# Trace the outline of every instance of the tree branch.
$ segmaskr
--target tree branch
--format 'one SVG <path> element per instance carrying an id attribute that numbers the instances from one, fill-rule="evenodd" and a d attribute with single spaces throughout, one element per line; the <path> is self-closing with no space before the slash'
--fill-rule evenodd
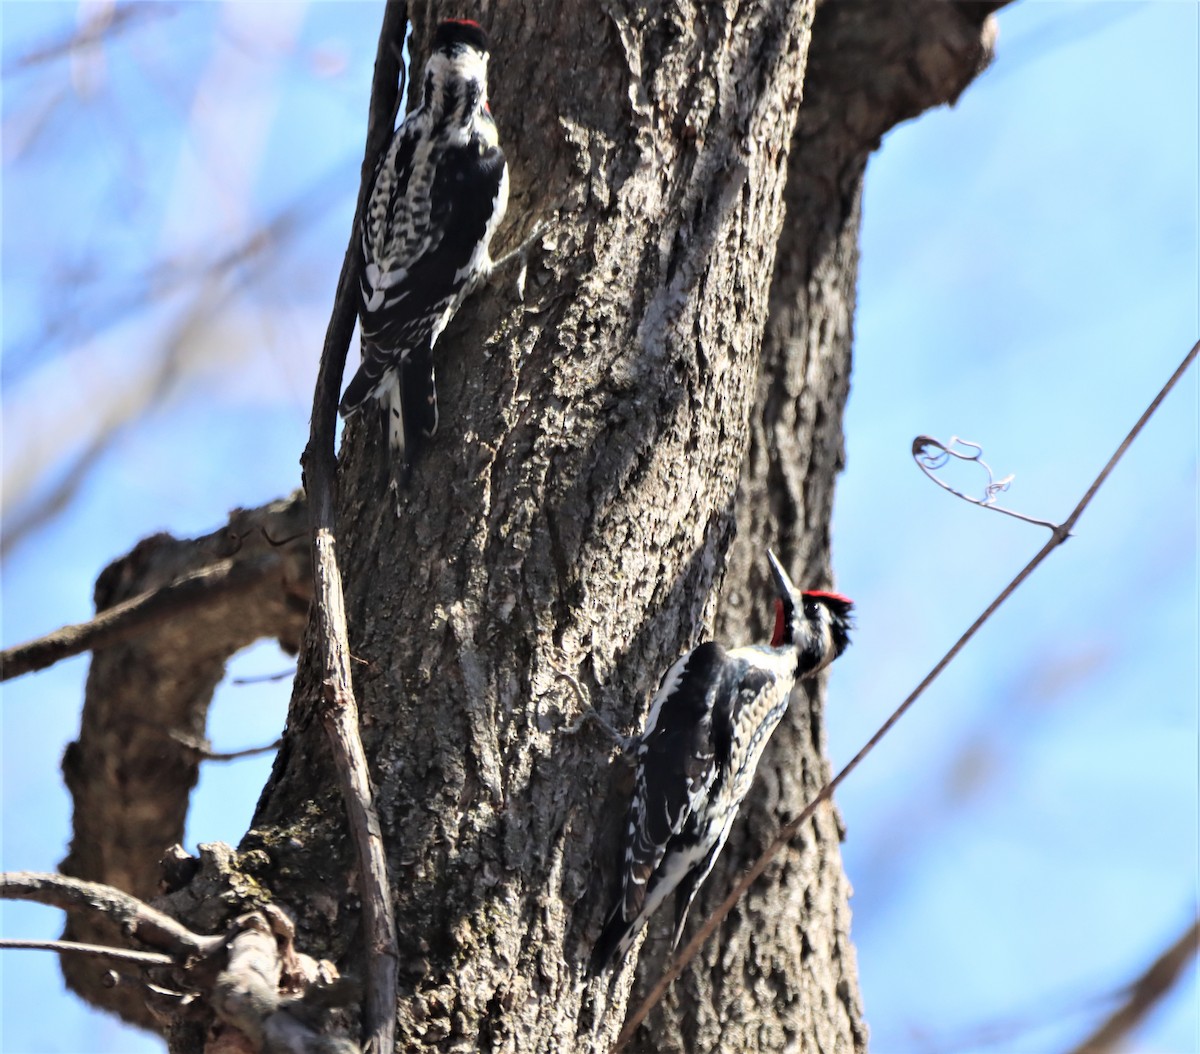
<path id="1" fill-rule="evenodd" d="M 283 739 L 277 739 L 268 744 L 232 751 L 214 751 L 208 741 L 180 733 L 172 733 L 171 738 L 185 747 L 201 761 L 218 762 L 228 762 L 275 752 L 281 745 Z"/>
<path id="2" fill-rule="evenodd" d="M 1070 1054 L 1108 1054 L 1122 1046 L 1121 1042 L 1149 1013 L 1170 990 L 1200 951 L 1200 920 L 1195 920 L 1126 990 L 1126 1000 L 1088 1037 L 1072 1049 Z"/>
<path id="3" fill-rule="evenodd" d="M 144 952 L 98 945 L 58 940 L 36 940 L 0 938 L 0 949 L 18 949 L 47 950 L 62 953 L 89 955 L 144 966 L 166 966 L 175 964 L 177 960 L 168 954 L 153 952 Z"/>
<path id="4" fill-rule="evenodd" d="M 62 941 L 1 941 L 0 947 L 39 948 L 118 960 L 144 966 L 178 966 L 186 988 L 203 994 L 221 1021 L 243 1033 L 253 1050 L 269 1050 L 280 1054 L 358 1054 L 358 1047 L 336 1034 L 321 1034 L 325 1009 L 344 1004 L 355 988 L 341 981 L 331 963 L 318 961 L 297 951 L 294 945 L 295 926 L 281 909 L 271 904 L 240 916 L 226 935 L 200 936 L 162 912 L 112 887 L 47 873 L 0 873 L 0 898 L 32 900 L 52 906 L 102 915 L 123 935 L 167 951 L 162 954 Z"/>
<path id="5" fill-rule="evenodd" d="M 390 138 L 398 102 L 399 58 L 407 22 L 407 4 L 393 0 L 386 5 L 378 43 L 357 209 L 342 266 L 315 387 L 309 444 L 301 460 L 310 501 L 314 595 L 313 616 L 323 675 L 321 717 L 331 745 L 359 861 L 366 941 L 367 987 L 363 1031 L 367 1047 L 379 1053 L 393 1050 L 398 968 L 396 930 L 386 855 L 365 754 L 359 732 L 359 713 L 353 690 L 342 583 L 336 555 L 334 501 L 336 462 L 334 443 L 337 407 L 347 352 L 356 319 L 356 273 L 360 255 L 359 228 L 377 161 Z"/>
<path id="6" fill-rule="evenodd" d="M 825 785 L 797 817 L 782 827 L 775 838 L 677 956 L 626 1023 L 612 1051 L 618 1051 L 632 1038 L 638 1027 L 709 937 L 775 857 L 795 836 L 822 803 L 830 799 L 836 789 L 876 746 L 992 615 L 1050 554 L 1070 536 L 1070 531 L 1112 471 L 1162 402 L 1200 353 L 1200 342 L 1196 343 L 1146 409 L 1064 522 L 1055 529 L 1051 538 L 1034 557 L 999 594 L 843 769 Z"/>
<path id="7" fill-rule="evenodd" d="M 286 650 L 298 649 L 312 592 L 306 503 L 300 494 L 256 509 L 235 511 L 221 529 L 199 538 L 177 539 L 163 533 L 146 539 L 103 571 L 96 583 L 97 626 L 82 634 L 93 651 L 78 739 L 65 752 L 62 769 L 74 806 L 72 843 L 60 868 L 64 874 L 113 886 L 146 901 L 158 894 L 163 848 L 182 839 L 190 798 L 202 759 L 191 744 L 204 739 L 209 706 L 231 656 L 262 637 L 275 638 Z M 138 992 L 108 986 L 106 969 L 87 957 L 73 956 L 62 959 L 67 984 L 93 1004 L 109 1009 L 146 1028 L 157 1026 Z M 68 915 L 65 939 L 103 945 L 117 943 L 110 923 L 101 916 L 72 910 Z M 218 579 L 239 585 L 208 587 L 214 568 Z"/>
<path id="8" fill-rule="evenodd" d="M 65 626 L 40 638 L 0 652 L 0 682 L 48 667 L 61 660 L 83 652 L 125 641 L 146 627 L 175 616 L 189 614 L 198 606 L 221 603 L 256 590 L 269 578 L 279 575 L 285 559 L 276 553 L 261 553 L 242 560 L 230 559 L 190 572 L 165 586 L 145 592 L 105 610 L 88 622 Z"/>
<path id="9" fill-rule="evenodd" d="M 104 915 L 123 932 L 143 943 L 167 952 L 176 961 L 210 952 L 223 941 L 223 937 L 198 935 L 169 916 L 151 907 L 139 899 L 108 885 L 85 881 L 54 873 L 11 872 L 0 874 L 0 898 L 32 901 L 66 910 L 82 909 Z"/>
<path id="10" fill-rule="evenodd" d="M 147 21 L 178 14 L 179 8 L 176 4 L 163 3 L 151 5 L 129 4 L 100 8 L 80 26 L 70 31 L 65 37 L 46 42 L 4 64 L 2 75 L 7 77 L 67 56 L 76 50 L 112 42 L 118 35 L 139 27 Z"/>

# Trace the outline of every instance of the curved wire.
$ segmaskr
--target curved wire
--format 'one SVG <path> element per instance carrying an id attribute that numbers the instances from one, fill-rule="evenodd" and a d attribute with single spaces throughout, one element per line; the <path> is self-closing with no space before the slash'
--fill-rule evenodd
<path id="1" fill-rule="evenodd" d="M 1036 518 L 995 504 L 996 497 L 1009 489 L 1015 476 L 1011 474 L 999 480 L 995 479 L 992 469 L 982 458 L 982 445 L 953 436 L 946 445 L 932 436 L 919 435 L 912 442 L 912 455 L 915 462 L 924 474 L 939 486 L 964 501 L 1005 514 L 1028 523 L 1046 527 L 1052 531 L 1058 530 L 1059 525 L 1051 521 Z M 974 462 L 982 467 L 988 473 L 983 498 L 973 497 L 956 489 L 935 474 L 949 462 L 950 458 Z M 957 448 L 968 448 L 971 452 L 964 452 Z"/>

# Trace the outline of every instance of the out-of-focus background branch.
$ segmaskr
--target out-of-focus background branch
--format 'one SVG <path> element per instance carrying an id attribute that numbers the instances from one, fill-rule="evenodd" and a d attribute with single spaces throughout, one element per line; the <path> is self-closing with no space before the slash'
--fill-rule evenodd
<path id="1" fill-rule="evenodd" d="M 378 4 L 159 4 L 3 5 L 3 285 L 4 647 L 91 618 L 92 583 L 104 565 L 159 529 L 184 537 L 214 530 L 233 506 L 258 507 L 296 487 L 319 348 L 353 207 Z M 831 672 L 828 748 L 836 769 L 1041 541 L 1038 530 L 946 499 L 910 466 L 912 436 L 964 434 L 983 443 L 998 475 L 1017 474 L 1004 502 L 1034 516 L 1060 517 L 1197 334 L 1197 9 L 1189 4 L 1017 3 L 999 13 L 998 59 L 959 104 L 892 132 L 867 170 L 855 357 L 834 533 L 836 583 L 859 603 L 854 653 Z M 1115 1010 L 1111 998 L 1175 940 L 1196 906 L 1196 376 L 1159 413 L 1061 555 L 1032 580 L 839 794 L 865 1008 L 878 1052 L 1067 1051 Z M 65 744 L 77 739 L 88 659 L 80 657 L 4 686 L 3 867 L 51 870 L 64 857 L 72 818 L 59 767 Z M 53 956 L 7 951 L 0 989 L 5 1049 L 159 1050 L 159 1042 L 98 1017 L 64 994 Z M 271 760 L 202 766 L 184 841 L 240 838 Z M 288 681 L 234 685 L 227 676 L 204 734 L 218 752 L 274 741 L 285 715 Z M 1192 1051 L 1198 1012 L 1193 962 L 1122 1040 L 1127 1051 Z M 4 904 L 0 929 L 6 937 L 56 936 L 60 917 L 47 908 Z M 229 673 L 245 681 L 288 665 L 273 643 L 235 657 Z M 518 100 L 493 99 L 500 128 Z"/>
<path id="2" fill-rule="evenodd" d="M 1186 971 L 1194 968 L 1200 944 L 1200 921 L 1192 921 L 1174 942 L 1161 953 L 1120 995 L 1119 1004 L 1100 1026 L 1072 1050 L 1070 1054 L 1107 1054 L 1122 1049 L 1128 1036 L 1151 1014 L 1156 1011 L 1160 1003 L 1179 982 Z"/>

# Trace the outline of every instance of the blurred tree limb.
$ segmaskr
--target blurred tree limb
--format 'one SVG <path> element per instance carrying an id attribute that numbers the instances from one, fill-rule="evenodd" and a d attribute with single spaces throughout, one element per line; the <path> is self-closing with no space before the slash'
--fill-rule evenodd
<path id="1" fill-rule="evenodd" d="M 1169 946 L 1124 991 L 1124 1001 L 1093 1033 L 1071 1049 L 1070 1054 L 1108 1054 L 1123 1049 L 1126 1037 L 1141 1024 L 1181 978 L 1200 950 L 1200 920 L 1196 920 Z"/>
<path id="2" fill-rule="evenodd" d="M 62 770 L 74 804 L 72 847 L 60 866 L 63 873 L 114 886 L 144 900 L 159 892 L 160 862 L 166 847 L 182 839 L 189 800 L 202 758 L 175 734 L 203 741 L 212 694 L 224 675 L 226 662 L 237 652 L 262 638 L 275 638 L 290 652 L 299 648 L 311 594 L 306 502 L 299 494 L 257 509 L 235 511 L 226 526 L 202 538 L 181 540 L 161 533 L 141 541 L 131 553 L 107 567 L 96 582 L 95 597 L 102 628 L 105 611 L 121 611 L 107 635 L 95 630 L 79 736 L 66 750 Z M 68 984 L 87 999 L 118 1010 L 129 1020 L 156 1027 L 136 988 L 106 986 L 104 967 L 75 956 L 62 959 Z M 104 918 L 69 911 L 65 939 L 98 944 L 118 943 Z M 209 588 L 216 567 L 216 580 L 237 583 L 237 588 Z M 171 617 L 160 617 L 163 606 L 172 606 Z M 269 540 L 291 539 L 278 547 Z"/>
<path id="3" fill-rule="evenodd" d="M 187 372 L 202 367 L 208 346 L 203 338 L 224 312 L 276 266 L 284 253 L 335 199 L 341 185 L 342 167 L 326 174 L 236 243 L 200 262 L 160 261 L 146 270 L 133 294 L 99 312 L 88 312 L 89 339 L 130 312 L 140 311 L 184 291 L 190 299 L 164 339 L 160 352 L 138 374 L 108 388 L 89 391 L 88 402 L 99 418 L 81 450 L 72 455 L 63 454 L 78 432 L 78 424 L 39 430 L 34 443 L 28 443 L 4 478 L 5 531 L 0 535 L 0 560 L 7 559 L 19 546 L 68 508 L 101 459 L 148 414 L 163 404 Z M 63 322 L 55 318 L 38 338 L 39 353 L 45 355 L 64 334 L 55 330 Z M 53 481 L 45 482 L 56 462 L 66 462 Z"/>
<path id="4" fill-rule="evenodd" d="M 120 4 L 96 4 L 88 17 L 74 30 L 56 39 L 48 41 L 4 62 L 0 75 L 8 77 L 68 56 L 82 48 L 93 47 L 139 27 L 145 22 L 175 15 L 178 11 L 178 4 L 163 2 L 150 4 L 128 2 Z"/>

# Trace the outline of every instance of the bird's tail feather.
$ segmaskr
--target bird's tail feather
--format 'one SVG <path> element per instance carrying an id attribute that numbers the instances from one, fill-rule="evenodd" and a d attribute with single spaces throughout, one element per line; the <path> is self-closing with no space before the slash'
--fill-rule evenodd
<path id="1" fill-rule="evenodd" d="M 406 461 L 411 465 L 426 440 L 436 432 L 438 421 L 438 410 L 432 353 L 428 349 L 414 352 L 402 362 L 401 397 L 403 413 L 403 430 Z"/>
<path id="2" fill-rule="evenodd" d="M 594 947 L 590 963 L 590 973 L 593 977 L 599 975 L 624 958 L 634 941 L 642 920 L 636 917 L 628 922 L 623 917 L 619 900 L 609 916 Z"/>
<path id="3" fill-rule="evenodd" d="M 360 368 L 347 387 L 339 404 L 339 413 L 344 419 L 352 416 L 373 395 L 378 384 L 378 378 L 367 376 L 364 370 Z"/>

